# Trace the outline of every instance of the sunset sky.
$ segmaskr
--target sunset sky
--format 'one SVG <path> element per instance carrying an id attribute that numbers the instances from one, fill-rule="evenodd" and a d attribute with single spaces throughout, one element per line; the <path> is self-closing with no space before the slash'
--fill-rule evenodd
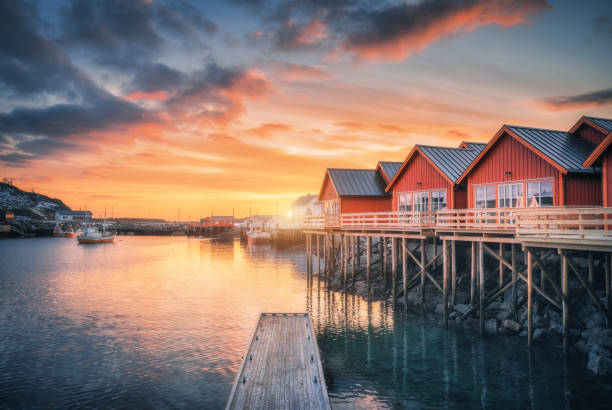
<path id="1" fill-rule="evenodd" d="M 98 214 L 112 207 L 116 216 L 176 218 L 179 208 L 182 219 L 224 214 L 248 215 L 250 205 L 253 213 L 286 212 L 297 196 L 318 191 L 326 167 L 373 168 L 379 160 L 402 161 L 414 143 L 455 146 L 462 140 L 487 141 L 504 123 L 567 130 L 583 114 L 612 118 L 612 1 L 483 0 L 357 1 L 339 0 L 249 0 L 215 1 L 132 0 L 28 1 L 0 0 L 0 173 L 15 179 L 16 186 L 62 199 L 72 209 L 89 209 Z"/>

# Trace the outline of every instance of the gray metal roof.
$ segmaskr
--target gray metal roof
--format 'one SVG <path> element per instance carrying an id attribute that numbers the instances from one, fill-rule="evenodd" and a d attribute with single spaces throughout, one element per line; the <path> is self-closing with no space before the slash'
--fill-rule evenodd
<path id="1" fill-rule="evenodd" d="M 330 177 L 339 196 L 377 196 L 384 197 L 389 195 L 385 192 L 386 184 L 383 178 L 379 172 L 375 170 L 357 169 L 333 169 L 328 169 Z"/>
<path id="2" fill-rule="evenodd" d="M 592 117 L 584 117 L 587 119 L 603 128 L 608 132 L 612 131 L 612 119 L 608 119 Z"/>
<path id="3" fill-rule="evenodd" d="M 583 171 L 588 170 L 582 165 L 596 146 L 584 138 L 562 131 L 549 130 L 533 128 L 513 126 L 505 126 L 528 143 L 536 148 L 550 159 L 564 168 L 569 171 Z"/>
<path id="4" fill-rule="evenodd" d="M 439 147 L 422 145 L 417 145 L 421 152 L 425 155 L 455 184 L 463 172 L 467 169 L 482 150 L 458 148 Z"/>
<path id="5" fill-rule="evenodd" d="M 476 150 L 479 153 L 486 147 L 487 143 L 469 142 L 465 142 L 464 140 L 463 144 L 464 144 L 470 149 Z"/>
<path id="6" fill-rule="evenodd" d="M 404 163 L 400 162 L 391 162 L 381 161 L 379 163 L 381 167 L 381 168 L 388 178 L 390 182 L 402 165 Z"/>

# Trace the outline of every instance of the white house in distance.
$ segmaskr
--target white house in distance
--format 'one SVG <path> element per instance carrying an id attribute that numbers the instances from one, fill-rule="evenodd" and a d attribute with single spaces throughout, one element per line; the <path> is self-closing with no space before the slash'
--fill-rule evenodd
<path id="1" fill-rule="evenodd" d="M 291 206 L 291 215 L 295 218 L 301 218 L 307 216 L 316 216 L 321 215 L 321 203 L 318 199 L 318 196 L 316 195 L 307 194 L 298 198 Z"/>
<path id="2" fill-rule="evenodd" d="M 55 222 L 89 222 L 92 218 L 92 211 L 82 211 L 60 210 L 55 211 Z"/>

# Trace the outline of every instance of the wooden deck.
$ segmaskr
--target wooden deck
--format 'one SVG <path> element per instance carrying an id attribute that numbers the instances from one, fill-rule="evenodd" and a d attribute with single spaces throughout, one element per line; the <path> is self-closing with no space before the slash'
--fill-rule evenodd
<path id="1" fill-rule="evenodd" d="M 317 345 L 310 316 L 306 313 L 263 313 L 258 321 L 229 397 L 226 409 L 331 409 Z"/>

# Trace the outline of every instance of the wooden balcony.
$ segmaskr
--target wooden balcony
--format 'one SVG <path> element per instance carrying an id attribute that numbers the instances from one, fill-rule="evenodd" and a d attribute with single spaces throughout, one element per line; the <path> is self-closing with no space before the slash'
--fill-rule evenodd
<path id="1" fill-rule="evenodd" d="M 540 208 L 515 208 L 440 210 L 436 212 L 400 212 L 354 213 L 335 216 L 316 216 L 304 218 L 301 228 L 314 229 L 334 228 L 344 230 L 381 230 L 404 231 L 434 230 L 439 232 L 492 233 L 511 235 L 528 240 L 536 239 L 540 240 L 553 239 L 612 241 L 612 208 L 594 207 L 544 207 Z"/>

